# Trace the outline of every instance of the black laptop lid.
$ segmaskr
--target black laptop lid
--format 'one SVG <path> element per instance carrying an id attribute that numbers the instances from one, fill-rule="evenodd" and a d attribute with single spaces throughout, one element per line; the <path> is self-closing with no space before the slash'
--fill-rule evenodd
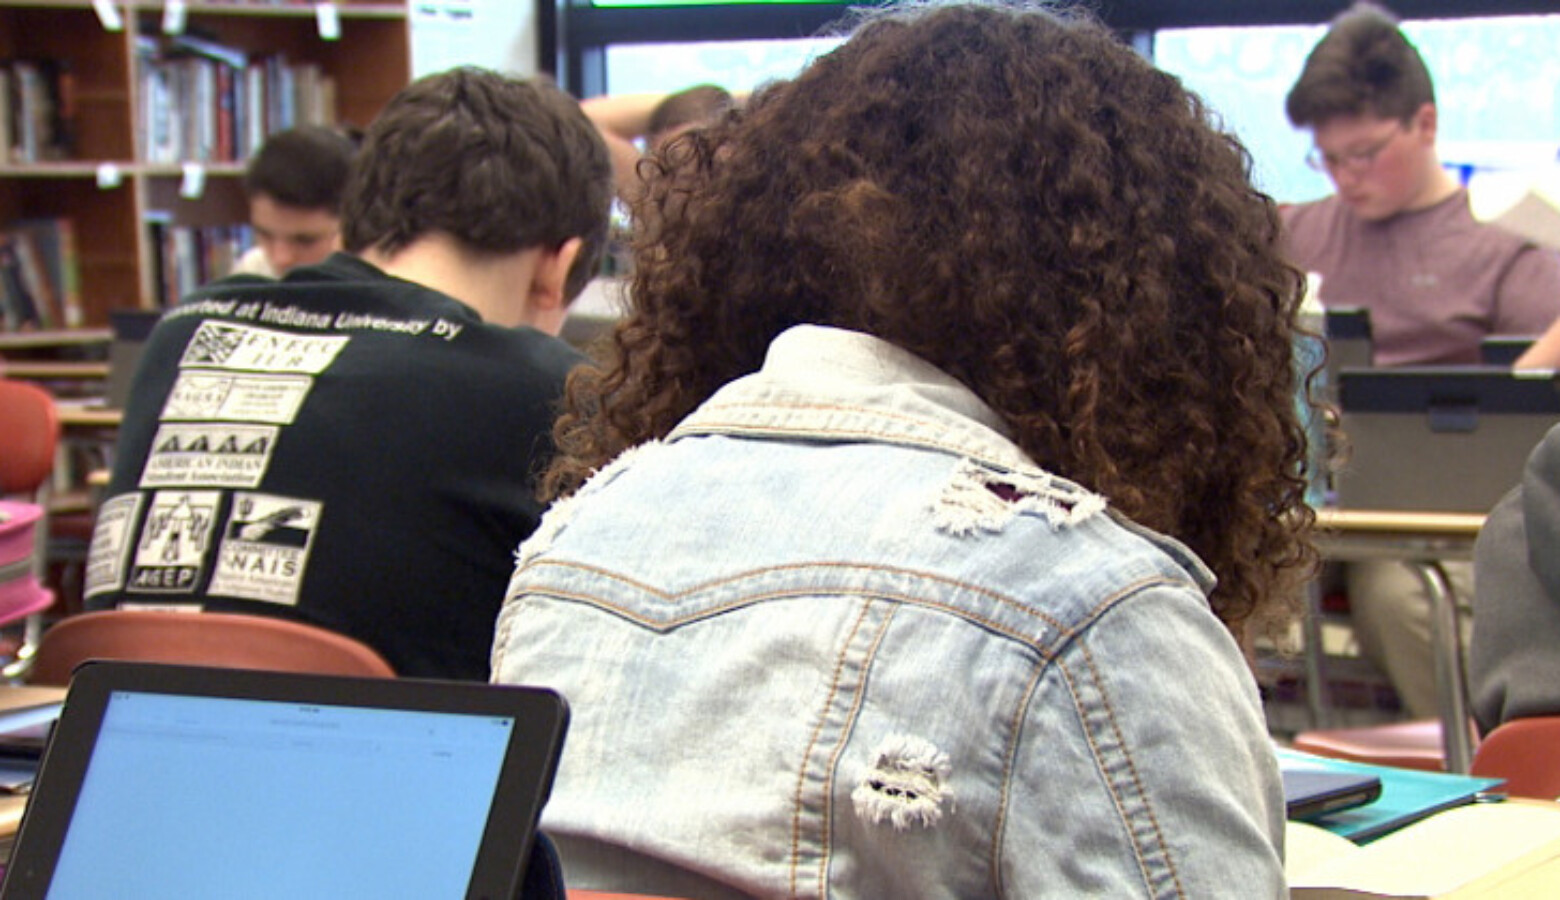
<path id="1" fill-rule="evenodd" d="M 450 897 L 505 898 L 518 896 L 539 815 L 548 794 L 568 719 L 566 703 L 552 691 L 471 683 L 352 678 L 98 661 L 78 669 L 44 760 L 5 875 L 0 897 L 231 898 Z"/>
<path id="2" fill-rule="evenodd" d="M 105 403 L 109 408 L 123 409 L 127 403 L 134 376 L 147 341 L 160 318 L 161 311 L 137 310 L 114 310 L 110 312 L 112 335 L 109 351 L 109 369 L 105 387 Z"/>

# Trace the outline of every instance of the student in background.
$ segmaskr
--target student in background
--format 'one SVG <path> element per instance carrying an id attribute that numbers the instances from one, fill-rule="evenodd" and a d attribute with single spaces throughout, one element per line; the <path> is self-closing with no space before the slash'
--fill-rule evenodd
<path id="1" fill-rule="evenodd" d="M 270 135 L 250 162 L 243 179 L 256 243 L 235 265 L 234 272 L 280 278 L 296 266 L 320 263 L 340 248 L 340 219 L 342 198 L 357 145 L 352 138 L 336 130 L 320 126 L 302 126 Z"/>
<path id="2" fill-rule="evenodd" d="M 1467 193 L 1441 165 L 1436 150 L 1438 115 L 1431 79 L 1423 60 L 1385 9 L 1361 2 L 1339 16 L 1309 56 L 1285 103 L 1290 122 L 1313 133 L 1312 163 L 1330 175 L 1336 194 L 1283 210 L 1290 258 L 1301 268 L 1320 275 L 1320 298 L 1324 306 L 1362 307 L 1370 311 L 1375 365 L 1478 364 L 1481 339 L 1488 334 L 1538 334 L 1560 313 L 1560 258 L 1498 227 L 1477 222 L 1470 211 Z M 1398 562 L 1352 563 L 1345 569 L 1354 627 L 1363 654 L 1387 674 L 1410 716 L 1427 717 L 1437 714 L 1429 602 L 1417 577 Z M 1447 566 L 1461 597 L 1469 596 L 1470 570 L 1466 563 Z"/>
<path id="3" fill-rule="evenodd" d="M 1520 484 L 1493 509 L 1481 530 L 1475 548 L 1474 627 L 1468 656 L 1471 711 L 1484 734 L 1513 717 L 1560 714 L 1560 551 L 1560 430 L 1559 426 L 1548 433 L 1529 457 Z"/>
<path id="4" fill-rule="evenodd" d="M 559 846 L 570 886 L 686 896 L 1281 896 L 1284 808 L 1273 751 L 1241 640 L 1286 613 L 1311 552 L 1292 349 L 1302 277 L 1280 254 L 1277 209 L 1249 183 L 1247 155 L 1179 84 L 1087 18 L 989 6 L 938 6 L 881 14 L 794 79 L 759 90 L 741 114 L 692 132 L 649 178 L 645 238 L 637 245 L 630 306 L 607 365 L 573 375 L 549 487 L 562 498 L 521 553 L 495 638 L 495 680 L 554 686 L 570 698 L 575 718 L 544 824 Z"/>
<path id="5" fill-rule="evenodd" d="M 671 139 L 693 127 L 711 122 L 736 105 L 730 92 L 716 85 L 703 84 L 672 93 L 643 93 L 599 96 L 582 101 L 582 108 L 601 133 L 612 155 L 615 179 L 620 197 L 630 203 L 643 186 L 636 167 L 646 153 L 653 153 Z"/>
<path id="6" fill-rule="evenodd" d="M 374 646 L 402 675 L 486 680 L 492 629 L 517 542 L 533 530 L 542 511 L 533 479 L 551 453 L 550 431 L 566 374 L 582 357 L 555 337 L 567 305 L 596 270 L 607 228 L 612 176 L 605 147 L 572 98 L 545 82 L 518 82 L 480 69 L 457 69 L 420 79 L 399 92 L 370 128 L 343 197 L 343 252 L 277 281 L 237 275 L 201 289 L 164 316 L 151 337 L 133 386 L 88 564 L 87 607 L 200 609 L 281 616 L 337 630 Z"/>
<path id="7" fill-rule="evenodd" d="M 1370 311 L 1376 365 L 1478 364 L 1480 339 L 1489 334 L 1538 334 L 1560 313 L 1560 258 L 1517 235 L 1474 219 L 1466 192 L 1439 162 L 1436 147 L 1438 116 L 1431 79 L 1422 59 L 1385 9 L 1362 2 L 1338 17 L 1310 55 L 1285 104 L 1293 125 L 1311 131 L 1315 145 L 1309 161 L 1331 177 L 1337 192 L 1324 199 L 1285 208 L 1286 238 L 1295 264 L 1321 275 L 1320 298 L 1324 305 L 1362 307 Z"/>

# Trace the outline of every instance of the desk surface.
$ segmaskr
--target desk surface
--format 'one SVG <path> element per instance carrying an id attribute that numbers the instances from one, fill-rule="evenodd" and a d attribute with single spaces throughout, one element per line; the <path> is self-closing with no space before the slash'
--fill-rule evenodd
<path id="1" fill-rule="evenodd" d="M 94 404 L 58 403 L 56 407 L 61 426 L 65 428 L 116 428 L 122 423 L 123 411 Z"/>
<path id="2" fill-rule="evenodd" d="M 677 900 L 677 898 L 670 898 L 647 895 L 630 894 L 571 889 L 567 891 L 567 900 Z"/>
<path id="3" fill-rule="evenodd" d="M 1486 517 L 1482 514 L 1324 509 L 1318 512 L 1315 540 L 1324 558 L 1342 561 L 1356 561 L 1376 559 L 1395 559 L 1409 562 L 1439 560 L 1471 560 L 1475 541 Z"/>
<path id="4" fill-rule="evenodd" d="M 109 373 L 109 362 L 76 361 L 0 360 L 0 376 L 24 380 L 105 380 Z"/>
<path id="5" fill-rule="evenodd" d="M 0 333 L 0 350 L 13 349 L 25 349 L 106 344 L 112 340 L 113 335 L 110 328 L 80 328 L 78 329 L 65 329 Z"/>
<path id="6" fill-rule="evenodd" d="M 1474 538 L 1483 524 L 1486 515 L 1474 513 L 1447 513 L 1357 510 L 1326 508 L 1318 511 L 1317 526 L 1321 531 L 1352 535 L 1396 534 L 1426 537 L 1447 537 Z"/>

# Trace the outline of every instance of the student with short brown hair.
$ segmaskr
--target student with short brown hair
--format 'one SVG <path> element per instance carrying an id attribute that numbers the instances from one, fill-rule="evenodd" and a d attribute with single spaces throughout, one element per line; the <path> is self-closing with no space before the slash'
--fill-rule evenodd
<path id="1" fill-rule="evenodd" d="M 599 261 L 612 187 L 606 149 L 575 103 L 550 83 L 520 81 L 482 70 L 456 69 L 425 77 L 400 91 L 369 129 L 344 195 L 344 252 L 276 280 L 237 275 L 202 288 L 166 314 L 151 337 L 131 392 L 88 566 L 89 608 L 167 608 L 275 615 L 337 630 L 372 645 L 403 675 L 485 680 L 494 621 L 516 544 L 536 526 L 542 510 L 534 479 L 551 454 L 550 431 L 567 373 L 583 358 L 556 337 L 566 309 Z"/>

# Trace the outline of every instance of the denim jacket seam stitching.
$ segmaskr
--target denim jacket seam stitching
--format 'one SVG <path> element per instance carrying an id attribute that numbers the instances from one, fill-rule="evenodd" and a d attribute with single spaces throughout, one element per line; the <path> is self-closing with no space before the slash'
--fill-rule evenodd
<path id="1" fill-rule="evenodd" d="M 790 896 L 794 897 L 798 895 L 803 798 L 803 789 L 811 756 L 819 740 L 828 717 L 828 712 L 838 692 L 840 680 L 851 646 L 872 608 L 873 602 L 869 599 L 864 602 L 837 656 L 831 677 L 829 691 L 820 710 L 819 717 L 813 728 L 799 766 L 793 800 L 791 847 L 789 868 Z M 827 857 L 827 847 L 822 852 Z"/>
<path id="2" fill-rule="evenodd" d="M 1007 822 L 1007 812 L 1012 788 L 1018 748 L 1022 739 L 1022 722 L 1028 714 L 1036 690 L 1051 660 L 1043 660 L 1034 670 L 1009 723 L 1010 735 L 1004 761 L 1003 783 L 1005 787 L 1000 798 L 993 825 L 992 843 L 989 855 L 990 876 L 996 889 L 996 900 L 1006 896 L 1006 887 L 1002 878 L 1002 842 Z"/>
<path id="3" fill-rule="evenodd" d="M 1010 606 L 1049 625 L 1055 632 L 1053 641 L 1042 641 L 1027 633 L 1019 632 L 1004 624 L 961 607 L 921 597 L 862 588 L 798 588 L 755 593 L 692 613 L 663 620 L 651 619 L 596 594 L 535 585 L 525 588 L 526 593 L 591 604 L 658 632 L 669 631 L 700 620 L 711 618 L 742 607 L 773 600 L 802 597 L 823 593 L 883 600 L 937 610 L 963 618 L 1031 648 L 1045 659 L 1053 658 L 1074 637 L 1089 626 L 1105 611 L 1133 594 L 1156 585 L 1185 585 L 1184 581 L 1163 576 L 1153 576 L 1123 587 L 1089 610 L 1070 626 L 1038 610 L 1026 609 L 1015 601 L 977 587 L 909 570 L 898 570 L 920 575 L 932 580 L 969 589 Z M 581 570 L 622 581 L 660 599 L 668 601 L 735 581 L 747 575 L 725 579 L 688 591 L 668 593 L 595 567 L 572 563 L 544 561 L 540 565 Z M 771 567 L 757 572 L 770 572 L 794 567 Z"/>
<path id="4" fill-rule="evenodd" d="M 1078 689 L 1074 676 L 1063 661 L 1058 658 L 1055 664 L 1074 702 L 1075 708 L 1079 716 L 1080 729 L 1096 765 L 1100 767 L 1106 790 L 1129 838 L 1133 835 L 1133 830 L 1130 826 L 1129 818 L 1115 784 L 1106 774 L 1101 759 L 1102 751 L 1092 730 L 1088 725 L 1088 718 L 1082 707 L 1083 702 L 1078 693 Z M 1151 881 L 1141 854 L 1137 851 L 1136 842 L 1133 841 L 1134 858 L 1146 888 L 1151 886 Z"/>
<path id="5" fill-rule="evenodd" d="M 1090 653 L 1086 647 L 1079 645 L 1078 652 L 1093 682 L 1099 686 L 1100 701 L 1107 720 L 1129 772 L 1133 788 L 1140 797 L 1155 839 L 1165 858 L 1164 862 L 1174 886 L 1175 896 L 1182 898 L 1186 896 L 1167 846 L 1158 818 L 1150 804 L 1139 773 L 1119 726 L 1113 706 L 1102 687 L 1104 683 Z M 1111 795 L 1128 835 L 1132 837 L 1133 852 L 1138 862 L 1140 871 L 1151 893 L 1155 891 L 1148 862 L 1113 780 L 1107 777 Z M 1101 759 L 1101 749 L 1095 739 L 1092 729 L 1085 726 L 1083 730 L 1097 761 Z M 1072 690 L 1073 682 L 1069 676 L 1068 682 L 1076 703 L 1080 703 L 1076 690 Z M 1057 666 L 1067 676 L 1067 665 L 1058 658 Z"/>
<path id="6" fill-rule="evenodd" d="M 834 784 L 840 757 L 849 743 L 848 738 L 842 738 L 831 755 L 824 795 L 826 799 L 824 827 L 821 841 L 825 851 L 821 854 L 818 877 L 820 885 L 828 886 L 827 872 L 832 856 L 832 835 Z M 893 620 L 896 607 L 890 606 L 877 626 L 877 632 L 862 661 L 863 671 L 869 671 Z M 847 719 L 849 726 L 846 733 L 854 730 L 854 726 L 866 693 L 865 686 L 867 678 L 863 675 L 862 689 L 858 690 Z M 869 611 L 874 604 L 870 600 L 867 605 Z"/>
<path id="7" fill-rule="evenodd" d="M 732 434 L 793 435 L 824 436 L 832 438 L 847 438 L 918 447 L 939 451 L 951 455 L 976 459 L 1006 470 L 1016 469 L 1014 462 L 995 459 L 992 455 L 963 444 L 952 443 L 914 435 L 883 430 L 850 429 L 834 427 L 828 428 L 800 428 L 794 425 L 770 425 L 717 421 L 702 422 L 679 429 L 677 437 L 705 434 Z M 905 420 L 910 424 L 918 420 Z M 929 428 L 935 423 L 927 422 Z"/>
<path id="8" fill-rule="evenodd" d="M 1022 644 L 1049 660 L 1055 649 L 1029 635 L 1018 632 L 991 619 L 974 614 L 963 608 L 918 597 L 864 589 L 798 589 L 746 595 L 741 599 L 703 609 L 695 613 L 664 620 L 650 619 L 618 604 L 607 601 L 597 595 L 551 588 L 531 587 L 525 593 L 591 604 L 643 626 L 661 632 L 668 631 L 747 606 L 768 601 L 813 596 L 821 593 L 883 601 L 932 609 L 960 617 Z M 1057 626 L 1058 645 L 1074 635 L 1074 631 Z"/>
<path id="9" fill-rule="evenodd" d="M 767 413 L 775 410 L 844 413 L 854 413 L 881 419 L 911 423 L 938 424 L 935 418 L 922 415 L 911 415 L 876 406 L 834 403 L 804 402 L 792 402 L 772 400 L 725 402 L 708 404 L 688 419 L 688 426 L 701 427 L 707 413 L 741 411 L 746 410 Z"/>
<path id="10" fill-rule="evenodd" d="M 997 591 L 932 573 L 913 569 L 849 563 L 815 562 L 770 566 L 746 571 L 736 575 L 699 584 L 682 591 L 668 592 L 600 567 L 582 563 L 553 560 L 541 560 L 528 564 L 527 568 L 549 567 L 571 569 L 605 577 L 628 585 L 666 602 L 718 589 L 743 580 L 771 574 L 812 568 L 825 569 L 866 569 L 886 573 L 907 575 L 974 593 L 998 603 L 1016 612 L 1037 619 L 1064 636 L 1077 631 L 1043 611 Z M 804 595 L 813 589 L 797 589 L 753 595 L 699 614 L 703 616 L 750 602 L 754 599 L 772 599 L 776 597 Z M 874 596 L 918 602 L 911 598 L 874 592 Z M 1099 614 L 1097 606 L 1082 617 L 1085 622 Z M 971 615 L 973 619 L 1008 633 L 988 620 Z M 1123 593 L 1130 592 L 1137 584 L 1123 589 Z M 622 608 L 614 604 L 606 604 L 617 610 Z M 634 618 L 632 613 L 623 610 L 624 614 Z M 578 599 L 586 599 L 581 595 L 573 595 Z M 939 606 L 953 610 L 957 607 Z"/>

